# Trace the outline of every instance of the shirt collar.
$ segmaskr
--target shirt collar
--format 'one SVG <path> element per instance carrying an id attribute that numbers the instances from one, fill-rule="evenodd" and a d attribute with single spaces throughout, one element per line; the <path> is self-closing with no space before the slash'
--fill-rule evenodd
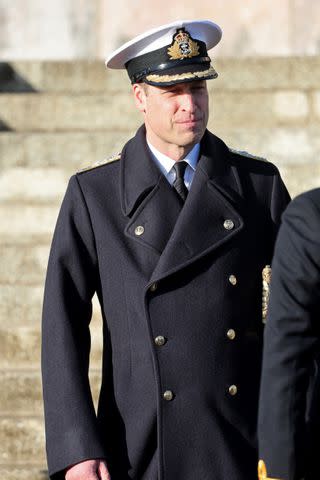
<path id="1" fill-rule="evenodd" d="M 196 168 L 197 163 L 199 159 L 200 147 L 200 143 L 197 143 L 187 155 L 184 159 L 190 166 L 194 171 Z"/>
<path id="2" fill-rule="evenodd" d="M 160 152 L 147 140 L 148 147 L 149 147 L 161 171 L 166 175 L 170 172 L 175 162 L 174 160 Z M 200 147 L 200 143 L 197 143 L 192 149 L 186 156 L 183 160 L 188 163 L 189 166 L 195 171 L 199 157 Z"/>

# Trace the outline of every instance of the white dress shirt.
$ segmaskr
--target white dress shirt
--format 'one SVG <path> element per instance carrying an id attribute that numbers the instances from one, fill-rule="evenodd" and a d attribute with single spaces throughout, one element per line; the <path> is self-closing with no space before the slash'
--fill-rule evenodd
<path id="1" fill-rule="evenodd" d="M 152 145 L 147 141 L 148 146 L 152 154 L 153 159 L 170 184 L 173 185 L 176 176 L 175 172 L 172 167 L 175 163 L 175 161 L 169 157 L 160 152 Z M 198 142 L 187 155 L 186 157 L 181 160 L 185 161 L 188 164 L 185 171 L 184 178 L 184 182 L 188 190 L 190 190 L 196 167 L 199 157 L 200 148 L 200 144 Z"/>

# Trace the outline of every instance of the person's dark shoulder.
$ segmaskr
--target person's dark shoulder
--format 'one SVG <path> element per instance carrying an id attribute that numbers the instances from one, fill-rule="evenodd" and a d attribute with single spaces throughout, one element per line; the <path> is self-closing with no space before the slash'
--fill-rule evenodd
<path id="1" fill-rule="evenodd" d="M 230 165 L 241 171 L 254 175 L 255 174 L 262 176 L 270 176 L 279 175 L 278 168 L 272 163 L 266 159 L 243 150 L 238 150 L 231 148 L 220 138 L 208 130 L 207 130 L 203 139 L 203 145 L 210 151 L 217 155 L 221 155 L 223 158 L 227 158 Z"/>
<path id="2" fill-rule="evenodd" d="M 280 228 L 279 235 L 277 242 L 277 247 L 278 255 L 286 256 L 291 255 L 293 261 L 303 255 L 307 255 L 309 259 L 311 258 L 314 265 L 320 266 L 320 238 L 318 233 L 320 228 L 320 187 L 306 192 L 295 197 L 288 205 L 282 216 L 282 224 Z M 289 247 L 294 249 L 294 254 L 291 253 Z"/>
<path id="3" fill-rule="evenodd" d="M 120 168 L 121 153 L 106 158 L 101 161 L 96 162 L 81 169 L 76 173 L 76 175 L 81 183 L 86 182 L 98 181 L 103 182 L 107 180 L 113 180 L 115 176 L 118 177 Z"/>
<path id="4" fill-rule="evenodd" d="M 320 219 L 320 188 L 316 188 L 311 190 L 304 192 L 295 197 L 290 203 L 287 208 L 285 212 L 284 217 L 288 217 L 299 214 L 303 216 L 306 215 L 310 218 L 314 216 Z"/>
<path id="5" fill-rule="evenodd" d="M 253 174 L 269 175 L 273 176 L 279 173 L 278 169 L 275 165 L 264 158 L 250 153 L 245 151 L 241 151 L 235 150 L 229 147 L 229 156 L 231 164 L 237 167 L 237 168 L 245 170 Z"/>
<path id="6" fill-rule="evenodd" d="M 297 196 L 292 200 L 291 204 L 293 205 L 310 204 L 314 204 L 315 206 L 320 208 L 320 188 L 314 188 L 316 189 L 309 190 L 302 193 Z"/>

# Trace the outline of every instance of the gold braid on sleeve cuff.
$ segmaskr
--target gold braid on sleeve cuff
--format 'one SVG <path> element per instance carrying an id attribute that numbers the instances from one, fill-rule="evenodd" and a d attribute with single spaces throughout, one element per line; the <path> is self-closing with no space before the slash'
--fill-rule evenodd
<path id="1" fill-rule="evenodd" d="M 267 476 L 267 472 L 265 463 L 263 460 L 259 460 L 258 467 L 258 479 L 261 480 L 282 480 L 280 479 L 272 478 Z"/>

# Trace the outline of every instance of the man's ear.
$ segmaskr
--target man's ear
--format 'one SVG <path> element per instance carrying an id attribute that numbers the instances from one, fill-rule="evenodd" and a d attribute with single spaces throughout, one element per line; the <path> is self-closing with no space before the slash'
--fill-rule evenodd
<path id="1" fill-rule="evenodd" d="M 146 101 L 146 92 L 145 87 L 143 84 L 139 83 L 135 83 L 132 87 L 135 103 L 137 108 L 140 112 L 145 113 Z"/>

